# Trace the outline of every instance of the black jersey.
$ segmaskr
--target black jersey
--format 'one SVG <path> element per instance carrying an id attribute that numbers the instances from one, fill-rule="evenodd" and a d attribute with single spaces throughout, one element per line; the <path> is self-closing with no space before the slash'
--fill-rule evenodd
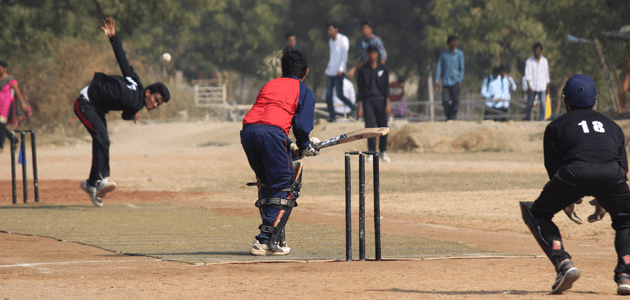
<path id="1" fill-rule="evenodd" d="M 378 98 L 380 97 L 389 98 L 389 74 L 386 66 L 379 63 L 375 69 L 372 68 L 369 62 L 368 62 L 359 68 L 357 75 L 357 82 L 358 88 L 357 97 L 358 101 L 364 101 L 369 98 Z"/>
<path id="2" fill-rule="evenodd" d="M 117 36 L 114 36 L 109 39 L 112 46 L 117 60 L 122 72 L 123 76 L 115 75 L 108 75 L 96 72 L 89 87 L 88 94 L 90 103 L 96 107 L 98 107 L 106 113 L 111 110 L 122 111 L 122 118 L 126 120 L 130 120 L 134 119 L 135 114 L 144 107 L 144 88 L 138 76 L 130 65 L 127 59 L 121 43 Z"/>
<path id="3" fill-rule="evenodd" d="M 544 135 L 544 150 L 545 164 L 550 180 L 561 166 L 577 162 L 595 164 L 603 164 L 616 161 L 627 174 L 628 164 L 624 141 L 625 137 L 621 128 L 611 119 L 595 111 L 583 109 L 576 109 L 568 112 L 549 124 L 546 128 Z"/>

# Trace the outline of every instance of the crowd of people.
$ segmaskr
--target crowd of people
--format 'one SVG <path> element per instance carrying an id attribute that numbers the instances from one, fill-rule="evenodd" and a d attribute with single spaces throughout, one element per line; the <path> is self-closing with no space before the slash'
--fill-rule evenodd
<path id="1" fill-rule="evenodd" d="M 366 128 L 385 127 L 390 116 L 405 116 L 405 110 L 409 110 L 404 101 L 404 80 L 390 83 L 386 63 L 388 56 L 382 39 L 373 33 L 373 24 L 368 21 L 361 21 L 360 26 L 362 37 L 358 42 L 358 55 L 350 70 L 348 70 L 350 43 L 348 37 L 340 32 L 336 23 L 327 23 L 326 28 L 329 38 L 329 60 L 325 70 L 326 84 L 324 99 L 327 105 L 328 122 L 335 122 L 339 116 L 351 116 L 358 119 L 363 118 Z M 440 52 L 435 73 L 435 91 L 439 91 L 440 80 L 442 87 L 442 104 L 447 121 L 456 120 L 458 115 L 461 97 L 462 83 L 465 73 L 465 56 L 463 51 L 457 48 L 458 40 L 457 35 L 449 35 L 446 41 L 448 48 Z M 518 87 L 513 77 L 508 74 L 506 66 L 498 65 L 492 69 L 492 73 L 482 79 L 480 93 L 485 101 L 484 120 L 507 121 L 509 117 L 511 94 L 517 91 Z M 532 119 L 532 111 L 537 97 L 540 105 L 539 114 L 533 119 L 546 120 L 545 107 L 549 81 L 549 69 L 547 60 L 542 54 L 543 46 L 539 42 L 533 45 L 534 55 L 527 59 L 521 87 L 527 96 L 527 101 L 524 120 L 528 121 Z M 297 43 L 296 34 L 289 30 L 285 35 L 286 45 L 283 49 L 283 54 L 292 49 L 304 51 Z M 378 149 L 384 162 L 390 161 L 386 146 L 386 138 L 381 138 Z M 368 142 L 368 151 L 376 151 L 376 140 L 371 138 Z M 395 106 L 393 110 L 390 89 L 398 91 L 395 97 Z M 357 92 L 353 83 L 348 79 L 356 76 Z"/>
<path id="2" fill-rule="evenodd" d="M 460 104 L 461 84 L 464 78 L 465 70 L 465 64 L 464 53 L 457 48 L 457 37 L 452 35 L 447 38 L 448 49 L 441 52 L 435 73 L 435 91 L 439 89 L 438 82 L 442 79 L 442 102 L 447 121 L 456 119 Z M 506 66 L 500 65 L 494 67 L 491 74 L 484 78 L 481 84 L 480 94 L 485 101 L 484 120 L 508 121 L 511 94 L 517 91 L 517 85 L 513 77 L 508 74 Z M 530 121 L 535 99 L 538 98 L 540 105 L 538 120 L 543 121 L 547 119 L 545 112 L 546 102 L 546 96 L 549 90 L 549 68 L 547 59 L 542 54 L 543 48 L 542 43 L 538 42 L 533 45 L 534 56 L 527 58 L 522 82 L 523 88 L 527 95 L 527 101 L 524 121 Z"/>

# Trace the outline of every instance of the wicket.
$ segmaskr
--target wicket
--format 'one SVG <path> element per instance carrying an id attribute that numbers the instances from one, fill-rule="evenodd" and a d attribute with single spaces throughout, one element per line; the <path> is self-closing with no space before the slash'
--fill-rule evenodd
<path id="1" fill-rule="evenodd" d="M 374 218 L 375 240 L 375 261 L 381 261 L 381 247 L 380 224 L 380 195 L 379 172 L 379 157 L 378 152 L 368 151 L 361 152 L 357 151 L 345 152 L 345 168 L 346 218 L 346 261 L 352 262 L 352 236 L 351 213 L 351 180 L 350 155 L 359 155 L 359 257 L 361 261 L 365 261 L 365 155 L 373 155 L 374 205 Z"/>
<path id="2" fill-rule="evenodd" d="M 26 133 L 31 133 L 32 162 L 33 166 L 33 175 L 34 189 L 35 201 L 39 203 L 38 179 L 36 149 L 36 136 L 34 130 L 12 130 L 13 134 L 19 133 L 21 137 L 21 148 L 23 184 L 24 203 L 28 203 L 28 190 L 27 175 L 26 146 Z M 12 188 L 13 204 L 17 204 L 17 195 L 16 172 L 15 142 L 13 138 L 11 138 L 11 158 L 12 180 Z"/>

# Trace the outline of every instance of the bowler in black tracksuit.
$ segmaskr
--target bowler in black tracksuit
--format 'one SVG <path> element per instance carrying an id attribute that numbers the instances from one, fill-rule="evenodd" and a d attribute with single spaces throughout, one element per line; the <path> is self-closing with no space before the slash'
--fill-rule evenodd
<path id="1" fill-rule="evenodd" d="M 579 74 L 570 78 L 563 90 L 563 96 L 568 112 L 549 124 L 544 132 L 544 162 L 550 180 L 545 186 L 542 192 L 531 208 L 531 213 L 540 227 L 540 234 L 551 251 L 550 259 L 556 268 L 558 276 L 552 289 L 552 293 L 558 293 L 571 287 L 572 282 L 579 278 L 580 273 L 570 260 L 571 256 L 564 250 L 559 230 L 552 220 L 553 216 L 564 208 L 588 195 L 595 197 L 599 203 L 611 216 L 613 229 L 616 231 L 615 246 L 619 260 L 614 271 L 619 294 L 630 294 L 630 288 L 630 213 L 630 193 L 627 181 L 628 163 L 624 142 L 625 136 L 621 128 L 611 119 L 593 110 L 595 104 L 597 92 L 594 81 L 587 75 Z"/>
<path id="2" fill-rule="evenodd" d="M 122 111 L 122 119 L 127 120 L 137 120 L 141 116 L 137 113 L 145 106 L 150 110 L 169 100 L 170 94 L 167 88 L 161 83 L 155 83 L 145 89 L 134 69 L 130 66 L 120 40 L 115 34 L 115 21 L 110 18 L 106 18 L 104 29 L 112 46 L 116 58 L 122 72 L 122 76 L 116 75 L 108 75 L 96 72 L 90 85 L 82 89 L 78 98 L 74 104 L 74 112 L 87 129 L 93 139 L 92 144 L 92 164 L 90 174 L 86 185 L 82 184 L 82 188 L 90 194 L 87 188 L 97 188 L 96 193 L 98 193 L 99 182 L 110 176 L 109 159 L 109 151 L 110 141 L 108 135 L 105 114 L 111 111 Z"/>
<path id="3" fill-rule="evenodd" d="M 358 71 L 357 78 L 358 91 L 357 95 L 358 117 L 364 117 L 366 128 L 387 127 L 388 117 L 391 110 L 389 95 L 389 75 L 387 67 L 380 62 L 378 49 L 374 46 L 369 46 L 367 50 L 369 59 Z M 387 144 L 387 135 L 379 138 L 379 151 L 386 156 Z M 376 151 L 376 138 L 368 138 L 368 151 Z"/>

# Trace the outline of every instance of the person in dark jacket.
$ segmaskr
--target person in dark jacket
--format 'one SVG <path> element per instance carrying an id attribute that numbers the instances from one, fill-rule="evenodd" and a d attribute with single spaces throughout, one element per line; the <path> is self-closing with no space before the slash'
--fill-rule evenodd
<path id="1" fill-rule="evenodd" d="M 110 141 L 108 135 L 105 114 L 111 111 L 122 111 L 122 119 L 136 122 L 141 116 L 139 112 L 144 107 L 151 110 L 170 100 L 170 94 L 168 88 L 163 83 L 155 83 L 145 88 L 142 84 L 139 77 L 129 63 L 127 59 L 120 40 L 116 35 L 114 19 L 107 17 L 104 21 L 104 31 L 113 47 L 114 53 L 122 72 L 122 76 L 116 75 L 107 75 L 97 72 L 94 76 L 91 83 L 80 91 L 80 95 L 74 104 L 75 114 L 86 128 L 92 137 L 92 163 L 89 178 L 80 185 L 82 190 L 88 193 L 92 202 L 97 206 L 103 206 L 102 198 L 115 189 L 117 183 L 107 180 L 110 174 L 109 161 L 109 151 Z"/>
<path id="2" fill-rule="evenodd" d="M 358 92 L 357 97 L 357 105 L 358 109 L 357 116 L 365 119 L 365 128 L 387 127 L 388 118 L 391 111 L 389 92 L 389 75 L 387 67 L 380 62 L 378 48 L 370 45 L 367 49 L 369 60 L 359 69 L 357 77 Z M 391 161 L 387 153 L 387 135 L 379 138 L 379 150 L 381 159 L 385 162 Z M 368 151 L 376 151 L 376 138 L 368 138 Z M 372 155 L 368 155 L 368 160 L 372 159 Z"/>
<path id="3" fill-rule="evenodd" d="M 618 283 L 617 293 L 621 295 L 630 295 L 630 192 L 627 180 L 628 164 L 624 142 L 625 136 L 621 128 L 611 119 L 595 111 L 598 92 L 593 79 L 587 75 L 579 74 L 571 77 L 563 89 L 563 97 L 567 113 L 559 117 L 547 126 L 544 135 L 544 163 L 550 179 L 535 202 L 521 202 L 521 211 L 525 222 L 541 247 L 553 264 L 557 273 L 556 280 L 552 287 L 552 293 L 557 294 L 569 289 L 581 274 L 572 261 L 570 255 L 565 251 L 559 229 L 552 220 L 555 214 L 567 207 L 573 208 L 574 203 L 580 203 L 582 197 L 589 195 L 595 197 L 590 203 L 596 207 L 595 214 L 589 216 L 589 222 L 600 221 L 606 211 L 611 214 L 612 226 L 616 233 L 614 245 L 618 256 L 614 279 Z M 581 221 L 577 216 L 567 212 L 571 219 L 581 225 Z"/>

